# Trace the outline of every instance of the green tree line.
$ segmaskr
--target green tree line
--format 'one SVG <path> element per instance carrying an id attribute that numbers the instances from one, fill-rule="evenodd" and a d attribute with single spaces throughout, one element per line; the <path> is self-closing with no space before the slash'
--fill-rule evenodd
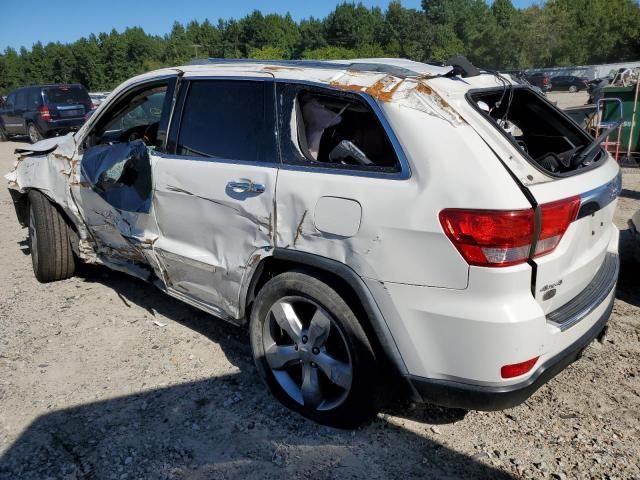
<path id="1" fill-rule="evenodd" d="M 30 48 L 7 48 L 0 56 L 0 92 L 4 93 L 16 87 L 28 84 L 78 82 L 93 90 L 111 89 L 131 76 L 159 67 L 183 64 L 195 57 L 278 59 L 326 59 L 391 56 L 423 61 L 441 61 L 455 54 L 463 54 L 478 66 L 496 69 L 512 69 L 587 64 L 640 59 L 640 5 L 637 0 L 549 0 L 542 4 L 520 9 L 515 8 L 510 0 L 494 0 L 490 5 L 484 0 L 422 0 L 420 9 L 406 8 L 394 0 L 385 9 L 368 8 L 359 3 L 341 3 L 323 19 L 309 18 L 296 22 L 290 15 L 266 14 L 256 11 L 240 19 L 193 21 L 186 25 L 176 22 L 165 36 L 149 35 L 140 26 L 84 37 L 70 44 L 37 42 Z"/>

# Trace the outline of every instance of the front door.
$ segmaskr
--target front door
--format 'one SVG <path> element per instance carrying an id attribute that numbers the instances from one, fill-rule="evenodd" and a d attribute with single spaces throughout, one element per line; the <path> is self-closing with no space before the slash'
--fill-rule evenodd
<path id="1" fill-rule="evenodd" d="M 236 318 L 240 316 L 239 299 L 241 286 L 254 261 L 274 246 L 275 211 L 274 204 L 276 181 L 278 171 L 275 129 L 274 82 L 270 75 L 248 72 L 238 79 L 235 71 L 236 78 L 223 76 L 212 78 L 184 75 L 170 130 L 168 153 L 161 155 L 154 169 L 155 185 L 153 205 L 159 231 L 159 239 L 154 245 L 154 251 L 165 268 L 165 280 L 170 293 L 196 303 L 201 307 L 223 316 Z"/>
<path id="2" fill-rule="evenodd" d="M 94 119 L 87 135 L 81 142 L 79 182 L 72 185 L 71 190 L 81 214 L 95 244 L 99 258 L 110 266 L 147 279 L 162 273 L 155 262 L 150 248 L 157 237 L 157 229 L 152 212 L 153 165 L 163 147 L 175 81 L 174 76 L 132 88 L 116 98 L 99 118 Z"/>

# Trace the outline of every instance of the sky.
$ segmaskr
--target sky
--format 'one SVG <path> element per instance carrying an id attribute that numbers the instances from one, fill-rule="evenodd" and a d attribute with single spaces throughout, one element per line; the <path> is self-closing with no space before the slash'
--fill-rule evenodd
<path id="1" fill-rule="evenodd" d="M 0 52 L 9 46 L 18 49 L 22 46 L 30 48 L 36 41 L 69 43 L 92 33 L 109 32 L 113 27 L 120 32 L 127 27 L 141 26 L 147 33 L 161 35 L 168 34 L 175 20 L 185 24 L 192 20 L 202 21 L 206 18 L 215 23 L 218 18 L 240 18 L 257 9 L 265 13 L 290 13 L 294 19 L 298 20 L 312 16 L 324 17 L 341 1 L 313 0 L 150 0 L 145 1 L 137 0 L 0 0 Z M 390 0 L 361 0 L 364 5 L 386 8 Z M 541 0 L 513 0 L 514 7 L 525 7 Z M 420 0 L 402 0 L 403 7 L 420 8 Z"/>

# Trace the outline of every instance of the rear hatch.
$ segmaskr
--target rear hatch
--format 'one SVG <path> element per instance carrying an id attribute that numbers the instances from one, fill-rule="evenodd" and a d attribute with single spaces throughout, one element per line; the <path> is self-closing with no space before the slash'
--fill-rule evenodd
<path id="1" fill-rule="evenodd" d="M 617 195 L 621 187 L 620 169 L 615 161 L 600 147 L 591 148 L 593 139 L 567 116 L 544 98 L 526 87 L 470 90 L 465 97 L 471 108 L 463 116 L 480 134 L 502 162 L 519 182 L 535 209 L 539 228 L 537 245 L 529 257 L 534 273 L 532 288 L 535 297 L 545 313 L 550 313 L 576 297 L 589 286 L 605 263 L 609 243 L 618 236 L 613 221 Z M 570 212 L 566 229 L 554 230 L 559 211 L 561 215 Z"/>
<path id="2" fill-rule="evenodd" d="M 84 120 L 84 115 L 91 110 L 92 103 L 86 89 L 79 85 L 61 85 L 59 86 L 47 87 L 43 89 L 44 103 L 48 109 L 51 120 L 58 120 L 75 119 Z"/>

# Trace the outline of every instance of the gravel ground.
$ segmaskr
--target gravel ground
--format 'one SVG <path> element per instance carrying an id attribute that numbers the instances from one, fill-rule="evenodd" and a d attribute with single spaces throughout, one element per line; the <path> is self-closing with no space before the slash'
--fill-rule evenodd
<path id="1" fill-rule="evenodd" d="M 572 93 L 564 91 L 557 92 L 551 91 L 546 94 L 548 100 L 556 104 L 559 108 L 564 109 L 570 107 L 581 106 L 586 104 L 589 96 L 587 91 L 583 91 Z"/>
<path id="2" fill-rule="evenodd" d="M 33 278 L 24 231 L 18 227 L 7 190 L 0 191 L 0 469 L 1 479 L 116 479 L 333 478 L 640 478 L 640 295 L 633 271 L 639 265 L 625 260 L 608 336 L 603 344 L 593 343 L 579 362 L 574 363 L 521 406 L 502 412 L 463 412 L 398 400 L 371 423 L 351 433 L 316 425 L 282 408 L 262 386 L 252 363 L 247 333 L 172 299 L 147 284 L 100 267 L 83 268 L 75 278 L 42 286 Z M 627 170 L 616 223 L 623 229 L 634 210 L 640 208 L 640 171 Z M 0 172 L 9 171 L 16 142 L 0 143 Z"/>

